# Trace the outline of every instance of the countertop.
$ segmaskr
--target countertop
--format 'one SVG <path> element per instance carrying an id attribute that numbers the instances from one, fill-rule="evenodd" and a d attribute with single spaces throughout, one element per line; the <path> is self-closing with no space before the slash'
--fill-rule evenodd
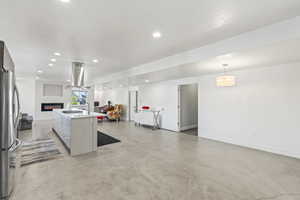
<path id="1" fill-rule="evenodd" d="M 53 112 L 59 113 L 61 115 L 68 117 L 72 119 L 87 118 L 92 118 L 97 117 L 102 115 L 100 113 L 92 112 L 88 113 L 88 111 L 78 109 L 74 108 L 70 109 L 54 109 Z M 63 113 L 63 111 L 67 111 L 69 110 L 78 111 L 82 111 L 82 113 Z"/>

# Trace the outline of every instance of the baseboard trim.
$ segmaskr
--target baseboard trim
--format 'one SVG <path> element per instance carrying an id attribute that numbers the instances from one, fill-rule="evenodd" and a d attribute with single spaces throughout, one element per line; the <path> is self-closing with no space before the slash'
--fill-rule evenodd
<path id="1" fill-rule="evenodd" d="M 238 143 L 235 141 L 228 139 L 221 138 L 209 137 L 205 135 L 199 135 L 198 137 L 215 141 L 224 143 L 241 147 L 255 150 L 278 155 L 288 157 L 299 159 L 300 159 L 300 152 L 291 152 L 277 149 L 270 147 L 257 145 L 255 144 L 246 144 Z"/>

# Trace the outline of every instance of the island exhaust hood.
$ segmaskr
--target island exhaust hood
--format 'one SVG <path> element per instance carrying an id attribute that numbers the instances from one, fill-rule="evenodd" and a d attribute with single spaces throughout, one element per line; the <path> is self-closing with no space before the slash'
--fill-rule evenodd
<path id="1" fill-rule="evenodd" d="M 72 65 L 72 85 L 73 87 L 77 87 L 81 88 L 84 87 L 84 63 L 80 62 L 73 62 Z"/>

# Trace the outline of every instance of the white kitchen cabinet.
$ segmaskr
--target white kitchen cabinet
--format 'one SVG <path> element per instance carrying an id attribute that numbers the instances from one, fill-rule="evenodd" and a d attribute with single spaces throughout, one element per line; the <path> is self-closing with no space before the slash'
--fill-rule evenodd
<path id="1" fill-rule="evenodd" d="M 53 129 L 70 153 L 71 156 L 75 156 L 95 151 L 97 150 L 97 116 L 100 114 L 94 113 L 88 113 L 87 111 L 83 111 L 79 114 L 67 114 L 63 113 L 63 108 L 58 110 L 54 110 L 53 115 L 54 113 L 54 122 Z"/>

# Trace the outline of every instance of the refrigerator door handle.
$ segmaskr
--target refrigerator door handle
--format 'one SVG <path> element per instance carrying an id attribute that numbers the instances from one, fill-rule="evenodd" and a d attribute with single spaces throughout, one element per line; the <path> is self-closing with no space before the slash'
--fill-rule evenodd
<path id="1" fill-rule="evenodd" d="M 9 148 L 13 148 L 13 146 L 19 142 L 16 141 L 18 134 L 18 128 L 20 113 L 20 107 L 19 94 L 18 90 L 16 86 L 14 86 L 12 97 L 13 104 L 12 102 L 11 106 L 12 106 L 11 112 L 12 112 L 11 116 L 12 120 L 10 132 L 10 141 L 12 141 L 10 145 L 8 146 L 8 150 Z M 17 110 L 17 114 L 16 112 L 15 105 L 15 97 L 17 101 L 17 106 L 18 106 Z"/>
<path id="2" fill-rule="evenodd" d="M 16 94 L 17 100 L 17 107 L 18 105 L 17 115 L 15 119 L 14 120 L 14 126 L 16 130 L 18 128 L 20 113 L 20 105 L 19 92 L 17 86 L 14 86 L 14 93 Z"/>

